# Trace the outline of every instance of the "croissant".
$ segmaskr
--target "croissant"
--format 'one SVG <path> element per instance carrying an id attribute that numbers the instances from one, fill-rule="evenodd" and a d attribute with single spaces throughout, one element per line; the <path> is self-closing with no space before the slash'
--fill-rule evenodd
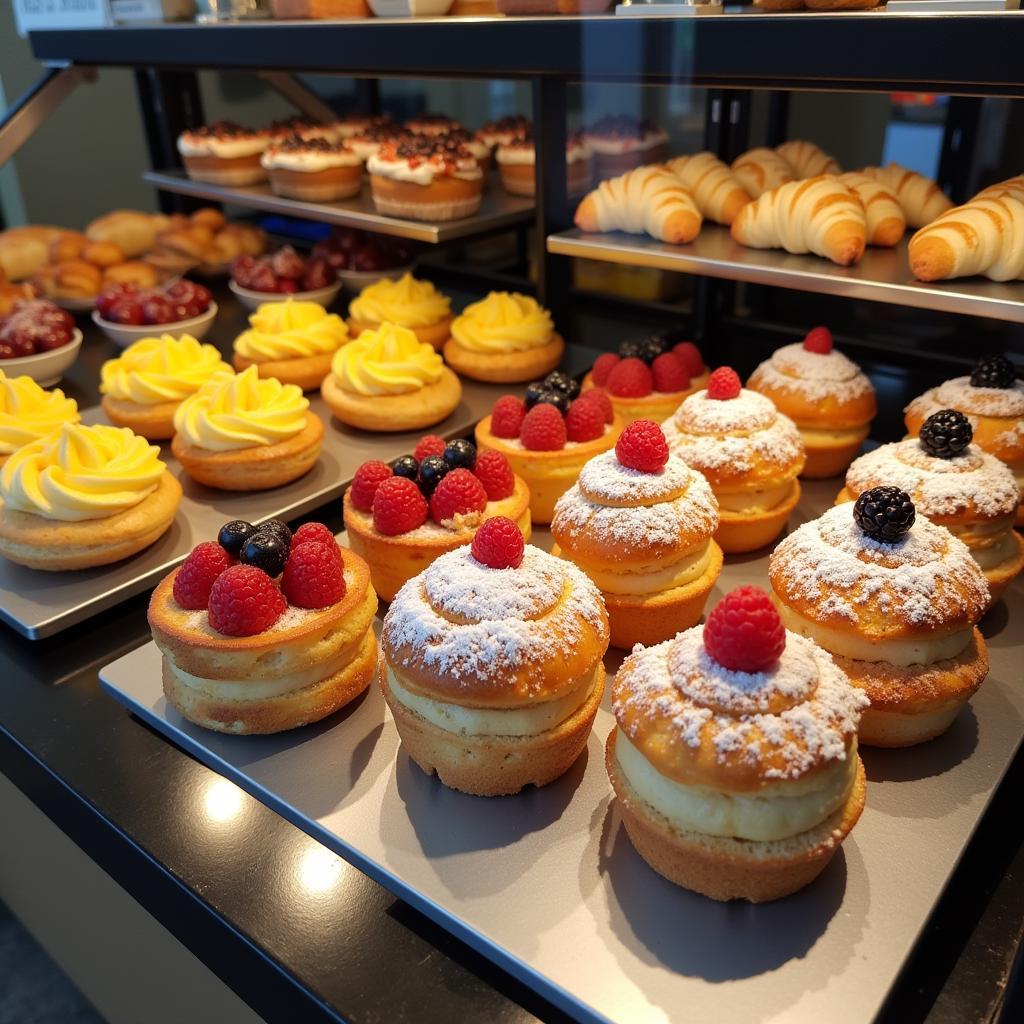
<path id="1" fill-rule="evenodd" d="M 880 182 L 859 172 L 849 172 L 839 176 L 841 181 L 858 197 L 864 207 L 868 230 L 868 244 L 876 246 L 893 247 L 902 239 L 906 229 L 906 220 L 902 209 L 896 197 Z"/>
<path id="2" fill-rule="evenodd" d="M 1009 195 L 1016 199 L 1024 201 L 1024 174 L 1022 174 L 992 185 L 978 193 L 973 199 L 993 197 L 999 197 L 1005 195 Z"/>
<path id="3" fill-rule="evenodd" d="M 742 207 L 748 204 L 752 198 L 729 167 L 711 153 L 706 151 L 694 155 L 677 157 L 669 161 L 665 166 L 680 179 L 683 185 L 692 195 L 702 216 L 721 224 L 730 225 Z"/>
<path id="4" fill-rule="evenodd" d="M 692 241 L 700 231 L 702 218 L 693 198 L 672 172 L 657 164 L 634 169 L 623 175 L 603 182 L 583 199 L 576 210 L 575 223 L 581 230 L 590 232 L 620 230 L 637 234 L 645 232 L 664 243 L 681 244 Z"/>
<path id="5" fill-rule="evenodd" d="M 756 248 L 782 248 L 794 254 L 812 252 L 845 266 L 856 263 L 862 256 L 867 236 L 867 224 L 864 209 L 859 199 L 836 176 L 822 176 L 797 182 L 790 182 L 768 192 L 741 210 L 731 229 L 732 237 L 741 244 Z"/>
<path id="6" fill-rule="evenodd" d="M 787 161 L 772 149 L 762 147 L 749 150 L 735 159 L 730 167 L 741 185 L 752 197 L 757 198 L 765 192 L 794 180 L 793 170 Z"/>
<path id="7" fill-rule="evenodd" d="M 841 169 L 837 161 L 810 141 L 797 140 L 784 143 L 776 147 L 776 153 L 788 162 L 792 169 L 796 178 L 803 179 L 829 174 L 836 175 L 841 174 Z"/>
<path id="8" fill-rule="evenodd" d="M 921 228 L 954 206 L 932 179 L 891 162 L 887 167 L 864 167 L 861 172 L 881 182 L 896 196 L 902 207 L 908 226 L 915 228 Z"/>
<path id="9" fill-rule="evenodd" d="M 1006 195 L 977 197 L 965 205 L 951 209 L 915 234 L 909 242 L 910 267 L 915 277 L 925 282 L 980 274 L 996 281 L 1024 279 L 1024 201 Z"/>

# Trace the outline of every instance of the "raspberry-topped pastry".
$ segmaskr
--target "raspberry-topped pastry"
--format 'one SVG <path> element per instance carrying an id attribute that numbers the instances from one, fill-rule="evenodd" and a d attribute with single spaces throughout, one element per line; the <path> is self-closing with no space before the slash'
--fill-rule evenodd
<path id="1" fill-rule="evenodd" d="M 839 504 L 785 537 L 772 553 L 768 569 L 771 584 L 787 628 L 813 639 L 831 654 L 853 683 L 865 691 L 871 703 L 861 723 L 860 736 L 864 744 L 890 747 L 915 745 L 943 733 L 989 672 L 984 638 L 975 626 L 990 602 L 987 580 L 965 545 L 945 528 L 917 515 L 911 497 L 894 486 L 882 486 L 863 492 L 854 503 Z"/>
<path id="2" fill-rule="evenodd" d="M 361 464 L 343 500 L 343 516 L 351 547 L 369 562 L 375 590 L 386 600 L 391 600 L 400 587 L 443 553 L 470 542 L 483 522 L 500 515 L 515 521 L 522 536 L 529 540 L 531 531 L 530 496 L 526 483 L 516 475 L 503 455 L 493 451 L 479 453 L 471 442 L 459 439 L 448 442 L 433 434 L 423 438 L 412 455 L 402 456 L 391 465 L 374 460 Z"/>
<path id="3" fill-rule="evenodd" d="M 745 899 L 757 903 L 786 896 L 809 884 L 825 868 L 862 813 L 866 794 L 865 772 L 857 752 L 857 724 L 866 701 L 830 656 L 812 641 L 786 630 L 767 593 L 746 585 L 729 593 L 711 612 L 706 622 L 655 646 L 637 650 L 622 663 L 613 685 L 612 704 L 618 727 L 607 737 L 606 764 L 626 830 L 639 855 L 657 872 L 678 885 L 717 900 Z"/>
<path id="4" fill-rule="evenodd" d="M 875 392 L 871 382 L 855 363 L 833 348 L 831 331 L 818 326 L 810 331 L 803 342 L 784 346 L 756 368 L 746 386 L 770 398 L 778 409 L 796 423 L 804 443 L 806 459 L 802 475 L 807 478 L 823 478 L 837 475 L 845 470 L 867 436 L 876 410 Z"/>
<path id="5" fill-rule="evenodd" d="M 705 478 L 670 452 L 659 425 L 642 419 L 625 427 L 614 448 L 591 459 L 581 469 L 578 481 L 558 500 L 550 529 L 557 544 L 552 553 L 575 562 L 601 589 L 609 615 L 612 645 L 629 650 L 635 643 L 656 644 L 699 622 L 706 599 L 722 568 L 722 551 L 711 537 L 718 526 L 718 503 Z"/>
<path id="6" fill-rule="evenodd" d="M 604 689 L 603 657 L 608 645 L 608 623 L 600 592 L 574 565 L 524 544 L 514 522 L 506 518 L 489 519 L 469 544 L 442 556 L 400 589 L 385 616 L 381 637 L 385 658 L 380 681 L 407 754 L 428 774 L 436 772 L 441 782 L 454 789 L 481 796 L 513 795 L 529 784 L 543 786 L 564 774 L 585 748 Z"/>
<path id="7" fill-rule="evenodd" d="M 306 201 L 321 202 L 335 201 L 357 195 L 362 184 L 363 160 L 343 140 L 299 134 L 293 134 L 273 142 L 262 154 L 261 164 L 268 173 L 273 191 L 279 195 Z"/>
<path id="8" fill-rule="evenodd" d="M 527 131 L 500 144 L 495 157 L 499 167 L 504 188 L 511 194 L 533 196 L 536 190 L 536 152 L 532 131 Z M 574 133 L 567 138 L 566 153 L 567 193 L 571 196 L 583 194 L 591 187 L 594 171 L 593 157 L 585 136 L 581 133 Z"/>
<path id="9" fill-rule="evenodd" d="M 167 700 L 183 717 L 204 728 L 231 734 L 270 734 L 318 721 L 345 706 L 368 687 L 376 670 L 378 650 L 372 622 L 378 605 L 366 563 L 353 552 L 338 546 L 330 530 L 318 523 L 303 524 L 295 533 L 277 519 L 258 525 L 238 520 L 223 524 L 216 540 L 198 544 L 180 567 L 165 578 L 154 591 L 147 612 L 153 639 L 163 656 L 163 689 Z"/>
<path id="10" fill-rule="evenodd" d="M 597 176 L 602 180 L 619 175 L 639 166 L 665 162 L 669 158 L 668 137 L 666 132 L 647 121 L 626 115 L 610 115 L 602 118 L 587 128 L 584 133 L 588 145 L 595 156 Z"/>
<path id="11" fill-rule="evenodd" d="M 253 130 L 228 121 L 220 121 L 213 124 L 183 131 L 177 139 L 177 148 L 190 179 L 219 185 L 236 186 L 255 184 L 266 180 L 267 172 L 261 164 L 261 155 L 275 138 L 269 130 Z"/>
<path id="12" fill-rule="evenodd" d="M 662 424 L 670 448 L 707 478 L 719 502 L 721 522 L 715 538 L 726 553 L 747 552 L 765 546 L 779 535 L 801 494 L 797 478 L 804 465 L 804 450 L 799 431 L 790 419 L 780 413 L 769 398 L 742 388 L 738 376 L 730 367 L 720 367 L 711 374 L 707 388 L 686 398 L 671 419 Z"/>

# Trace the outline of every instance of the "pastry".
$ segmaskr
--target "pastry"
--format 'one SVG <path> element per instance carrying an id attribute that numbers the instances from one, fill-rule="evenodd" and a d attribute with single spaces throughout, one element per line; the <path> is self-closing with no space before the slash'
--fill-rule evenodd
<path id="1" fill-rule="evenodd" d="M 58 301 L 94 299 L 103 287 L 103 269 L 82 259 L 76 259 L 63 262 L 47 264 L 40 268 L 32 278 L 32 284 L 41 296 Z"/>
<path id="2" fill-rule="evenodd" d="M 461 127 L 457 127 L 449 130 L 436 137 L 464 146 L 477 161 L 478 165 L 485 177 L 491 168 L 491 162 L 492 152 L 491 148 L 479 135 Z"/>
<path id="3" fill-rule="evenodd" d="M 374 119 L 361 130 L 352 135 L 346 140 L 350 148 L 365 161 L 377 153 L 383 144 L 396 142 L 402 139 L 409 138 L 410 134 L 398 124 L 388 117 L 379 117 Z"/>
<path id="4" fill-rule="evenodd" d="M 17 564 L 48 571 L 76 570 L 109 564 L 134 554 L 155 542 L 171 526 L 182 494 L 181 486 L 159 459 L 159 449 L 125 428 L 64 422 L 57 430 L 17 448 L 6 460 L 0 473 L 0 554 Z"/>
<path id="5" fill-rule="evenodd" d="M 554 329 L 550 314 L 533 298 L 519 293 L 491 292 L 484 299 L 469 305 L 451 323 L 451 337 L 443 346 L 444 359 L 458 372 L 469 379 L 500 383 L 522 382 L 549 372 L 560 363 L 564 350 L 564 340 Z"/>
<path id="6" fill-rule="evenodd" d="M 625 427 L 614 448 L 589 460 L 582 468 L 577 482 L 557 501 L 550 529 L 556 544 L 551 553 L 576 563 L 600 588 L 609 616 L 611 644 L 629 651 L 636 644 L 651 645 L 668 639 L 699 622 L 706 600 L 722 569 L 722 551 L 711 537 L 718 526 L 718 503 L 705 478 L 671 453 L 659 425 L 649 420 L 639 420 Z"/>
<path id="7" fill-rule="evenodd" d="M 874 246 L 889 247 L 897 245 L 903 238 L 906 228 L 906 220 L 903 209 L 895 195 L 880 181 L 860 172 L 852 172 L 839 175 L 839 180 L 859 198 L 864 208 L 867 225 L 867 243 Z"/>
<path id="8" fill-rule="evenodd" d="M 909 170 L 896 163 L 891 163 L 885 167 L 864 167 L 862 173 L 879 181 L 897 198 L 903 210 L 907 224 L 912 228 L 921 228 L 952 208 L 954 204 L 942 192 L 935 181 L 914 171 Z"/>
<path id="9" fill-rule="evenodd" d="M 103 288 L 118 285 L 122 286 L 129 285 L 135 288 L 144 289 L 154 288 L 159 284 L 160 276 L 156 268 L 151 264 L 142 260 L 130 260 L 106 268 L 103 274 Z"/>
<path id="10" fill-rule="evenodd" d="M 272 136 L 273 144 L 295 136 L 305 139 L 321 138 L 333 141 L 340 137 L 337 133 L 333 122 L 328 122 L 307 117 L 298 113 L 285 118 L 272 121 L 265 130 Z"/>
<path id="11" fill-rule="evenodd" d="M 336 352 L 321 388 L 322 397 L 340 422 L 370 431 L 393 432 L 425 428 L 445 420 L 458 406 L 462 393 L 461 383 L 430 345 L 420 342 L 410 329 L 384 322 L 377 330 L 368 330 Z"/>
<path id="12" fill-rule="evenodd" d="M 199 210 L 183 223 L 173 220 L 171 225 L 158 235 L 154 248 L 147 256 L 146 260 L 167 274 L 181 274 L 195 267 L 214 269 L 225 268 L 233 260 L 243 255 L 258 256 L 266 249 L 266 235 L 260 229 L 248 224 L 225 224 L 219 211 Z"/>
<path id="13" fill-rule="evenodd" d="M 8 377 L 0 367 L 0 467 L 6 462 L 12 453 L 25 445 L 48 436 L 66 423 L 78 423 L 80 419 L 77 403 L 60 389 L 44 390 L 29 376 Z"/>
<path id="14" fill-rule="evenodd" d="M 330 125 L 330 129 L 335 136 L 347 140 L 358 134 L 372 125 L 375 120 L 374 116 L 355 113 L 350 113 L 334 120 Z"/>
<path id="15" fill-rule="evenodd" d="M 918 516 L 908 495 L 895 487 L 878 487 L 862 493 L 855 503 L 839 504 L 784 538 L 771 555 L 768 575 L 786 627 L 819 643 L 871 701 L 860 723 L 860 742 L 875 746 L 910 746 L 943 734 L 988 674 L 986 643 L 975 626 L 990 602 L 986 578 L 965 545 L 947 529 Z"/>
<path id="16" fill-rule="evenodd" d="M 531 130 L 500 144 L 497 149 L 495 158 L 499 168 L 503 186 L 508 193 L 517 195 L 534 196 L 536 191 L 536 156 L 534 139 Z M 590 188 L 594 167 L 593 158 L 583 133 L 574 133 L 567 138 L 566 157 L 567 191 L 570 196 L 578 195 Z"/>
<path id="17" fill-rule="evenodd" d="M 261 165 L 268 173 L 272 190 L 278 195 L 310 202 L 331 202 L 357 195 L 362 187 L 363 160 L 343 142 L 320 137 L 305 137 L 295 134 L 273 142 L 261 155 Z"/>
<path id="18" fill-rule="evenodd" d="M 30 301 L 36 296 L 36 288 L 30 283 L 13 283 L 6 280 L 0 269 L 0 317 L 7 317 L 19 303 Z"/>
<path id="19" fill-rule="evenodd" d="M 863 493 L 880 486 L 897 487 L 909 495 L 918 513 L 943 526 L 963 542 L 986 576 L 993 603 L 1024 566 L 1024 541 L 1013 529 L 1021 499 L 1020 489 L 1007 465 L 972 444 L 973 431 L 965 414 L 949 409 L 933 413 L 924 423 L 919 437 L 884 445 L 856 459 L 847 471 L 846 484 L 836 501 L 854 501 Z"/>
<path id="20" fill-rule="evenodd" d="M 0 232 L 0 270 L 9 280 L 17 282 L 30 278 L 47 262 L 50 244 L 63 233 L 61 228 L 37 225 L 27 225 Z"/>
<path id="21" fill-rule="evenodd" d="M 439 293 L 431 282 L 414 278 L 409 272 L 396 279 L 384 278 L 363 288 L 359 295 L 350 303 L 348 325 L 353 337 L 365 330 L 373 330 L 387 322 L 410 329 L 420 341 L 440 350 L 449 337 L 452 320 L 449 297 Z"/>
<path id="22" fill-rule="evenodd" d="M 178 338 L 166 335 L 144 338 L 132 344 L 118 357 L 104 362 L 101 368 L 102 409 L 110 421 L 119 426 L 128 427 L 149 440 L 170 439 L 174 433 L 174 414 L 182 401 L 199 390 L 206 382 L 234 375 L 231 367 L 224 363 L 217 349 L 186 334 Z"/>
<path id="23" fill-rule="evenodd" d="M 463 128 L 457 120 L 446 115 L 435 113 L 423 113 L 406 121 L 403 126 L 406 132 L 415 135 L 421 135 L 429 137 L 438 137 Z"/>
<path id="24" fill-rule="evenodd" d="M 795 176 L 792 166 L 775 150 L 759 147 L 747 151 L 735 159 L 731 165 L 731 169 L 741 185 L 749 195 L 756 199 L 765 193 L 794 180 Z"/>
<path id="25" fill-rule="evenodd" d="M 402 585 L 444 553 L 471 542 L 482 523 L 498 515 L 512 520 L 527 541 L 531 536 L 530 494 L 524 480 L 514 475 L 506 458 L 496 451 L 478 453 L 471 443 L 462 439 L 448 442 L 433 434 L 420 440 L 413 454 L 400 457 L 390 466 L 376 460 L 361 464 L 343 500 L 343 518 L 350 546 L 369 563 L 374 587 L 383 600 L 391 601 Z"/>
<path id="26" fill-rule="evenodd" d="M 509 115 L 496 120 L 489 121 L 480 128 L 477 134 L 492 150 L 532 131 L 532 122 L 527 118 L 521 115 Z"/>
<path id="27" fill-rule="evenodd" d="M 714 538 L 726 553 L 750 552 L 769 544 L 782 531 L 801 494 L 797 478 L 803 469 L 805 456 L 801 436 L 794 422 L 780 413 L 771 400 L 755 392 L 741 388 L 739 378 L 731 368 L 721 367 L 712 373 L 706 389 L 689 396 L 663 426 L 670 449 L 707 478 L 720 504 L 720 524 Z"/>
<path id="28" fill-rule="evenodd" d="M 796 179 L 806 179 L 826 175 L 841 175 L 841 169 L 837 161 L 812 142 L 801 140 L 784 142 L 775 148 L 776 153 L 788 162 Z"/>
<path id="29" fill-rule="evenodd" d="M 223 525 L 215 542 L 204 542 L 196 546 L 182 565 L 159 583 L 150 600 L 148 617 L 153 639 L 162 654 L 163 686 L 166 701 L 188 720 L 204 728 L 237 735 L 274 733 L 316 722 L 341 709 L 366 690 L 376 672 L 378 649 L 372 623 L 378 604 L 364 560 L 339 546 L 323 524 L 305 524 L 294 534 L 278 520 L 255 527 L 239 520 Z"/>
<path id="30" fill-rule="evenodd" d="M 994 184 L 982 190 L 972 198 L 999 197 L 1008 195 L 1024 202 L 1024 173 L 1009 179 Z"/>
<path id="31" fill-rule="evenodd" d="M 877 410 L 874 387 L 857 365 L 833 347 L 831 331 L 819 326 L 809 332 L 802 343 L 790 344 L 779 349 L 757 367 L 747 383 L 748 388 L 769 398 L 780 412 L 789 417 L 799 429 L 806 455 L 802 476 L 806 478 L 836 477 L 847 468 L 866 438 Z"/>
<path id="32" fill-rule="evenodd" d="M 48 263 L 52 264 L 82 259 L 84 249 L 90 244 L 89 240 L 84 234 L 74 231 L 63 231 L 50 244 L 48 252 Z"/>
<path id="33" fill-rule="evenodd" d="M 177 148 L 189 178 L 217 185 L 234 187 L 256 184 L 266 180 L 267 174 L 260 161 L 262 154 L 273 139 L 268 131 L 255 131 L 227 121 L 221 121 L 210 125 L 183 131 L 178 137 Z"/>
<path id="34" fill-rule="evenodd" d="M 511 795 L 528 785 L 545 786 L 568 770 L 585 748 L 603 692 L 605 672 L 602 659 L 608 645 L 607 617 L 597 587 L 573 565 L 515 540 L 516 524 L 498 517 L 481 528 L 472 544 L 441 556 L 399 591 L 385 616 L 381 636 L 384 659 L 380 681 L 407 754 L 428 774 L 435 774 L 449 788 L 481 796 Z"/>
<path id="35" fill-rule="evenodd" d="M 256 366 L 261 376 L 276 378 L 282 382 L 298 385 L 303 391 L 316 390 L 330 370 L 331 360 L 338 349 L 350 340 L 346 323 L 337 314 L 329 313 L 318 303 L 295 300 L 289 297 L 282 302 L 263 303 L 249 317 L 250 327 L 235 339 L 232 363 L 237 371 L 241 371 L 252 365 Z"/>
<path id="36" fill-rule="evenodd" d="M 465 146 L 443 137 L 410 136 L 399 141 L 384 143 L 367 161 L 374 203 L 379 213 L 418 220 L 443 221 L 472 216 L 480 207 L 483 183 L 483 175 L 476 160 Z"/>
<path id="37" fill-rule="evenodd" d="M 621 175 L 635 168 L 668 160 L 668 134 L 647 121 L 626 115 L 610 115 L 602 118 L 585 129 L 584 133 L 587 144 L 595 157 L 597 177 L 601 180 Z"/>
<path id="38" fill-rule="evenodd" d="M 823 871 L 862 813 L 866 792 L 865 771 L 857 752 L 857 726 L 864 700 L 827 653 L 803 637 L 785 630 L 767 594 L 749 585 L 730 592 L 712 611 L 704 627 L 694 627 L 654 647 L 638 650 L 625 660 L 613 683 L 612 706 L 617 722 L 606 744 L 606 765 L 626 832 L 640 856 L 658 873 L 678 885 L 717 900 L 745 899 L 755 903 L 777 899 L 805 887 Z"/>
<path id="39" fill-rule="evenodd" d="M 90 242 L 112 242 L 121 249 L 126 259 L 134 259 L 146 253 L 154 246 L 157 234 L 167 226 L 168 220 L 167 216 L 139 211 L 122 209 L 113 211 L 90 222 L 85 229 L 85 234 Z"/>
<path id="40" fill-rule="evenodd" d="M 735 173 L 712 153 L 706 151 L 692 155 L 678 157 L 668 161 L 665 167 L 677 176 L 683 185 L 692 196 L 702 216 L 719 224 L 730 225 L 744 206 L 751 202 L 752 196 L 746 190 Z"/>

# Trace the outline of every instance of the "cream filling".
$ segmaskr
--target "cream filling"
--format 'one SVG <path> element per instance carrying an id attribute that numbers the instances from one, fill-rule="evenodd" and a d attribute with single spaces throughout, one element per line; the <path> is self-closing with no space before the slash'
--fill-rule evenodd
<path id="1" fill-rule="evenodd" d="M 988 547 L 973 547 L 968 545 L 970 553 L 981 569 L 985 570 L 994 568 L 1014 557 L 1017 552 L 1017 543 L 1011 531 L 1007 531 L 1005 535 L 995 544 Z"/>
<path id="2" fill-rule="evenodd" d="M 620 572 L 598 569 L 577 562 L 602 592 L 613 595 L 644 595 L 663 592 L 670 589 L 683 586 L 697 579 L 706 571 L 711 559 L 710 541 L 708 540 L 676 561 L 666 566 L 659 566 L 646 570 L 626 570 Z"/>
<path id="3" fill-rule="evenodd" d="M 793 484 L 791 480 L 777 486 L 729 493 L 716 492 L 721 511 L 742 514 L 754 514 L 766 512 L 777 506 L 791 495 Z"/>
<path id="4" fill-rule="evenodd" d="M 661 774 L 619 729 L 616 736 L 615 750 L 618 767 L 639 797 L 665 817 L 676 829 L 709 835 L 765 842 L 786 839 L 816 827 L 842 806 L 849 797 L 856 777 L 856 740 L 852 744 L 847 758 L 805 779 L 777 782 L 751 793 L 730 793 L 704 786 L 682 784 Z"/>
<path id="5" fill-rule="evenodd" d="M 864 437 L 865 431 L 864 427 L 836 430 L 809 428 L 798 425 L 799 432 L 806 446 L 811 447 L 818 447 L 836 444 L 844 444 L 856 441 Z"/>

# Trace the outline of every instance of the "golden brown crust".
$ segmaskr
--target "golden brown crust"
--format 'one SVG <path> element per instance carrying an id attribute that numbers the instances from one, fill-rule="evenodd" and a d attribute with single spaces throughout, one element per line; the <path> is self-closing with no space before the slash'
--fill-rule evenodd
<path id="1" fill-rule="evenodd" d="M 345 391 L 339 386 L 333 373 L 329 373 L 323 380 L 321 394 L 335 416 L 343 423 L 366 430 L 380 432 L 391 432 L 421 429 L 437 424 L 448 417 L 459 404 L 462 394 L 461 383 L 448 367 L 443 367 L 440 380 L 409 394 L 364 396 Z"/>
<path id="2" fill-rule="evenodd" d="M 498 353 L 484 353 L 468 350 L 451 337 L 443 346 L 443 354 L 447 363 L 462 375 L 474 380 L 497 383 L 512 383 L 525 382 L 542 377 L 557 367 L 562 360 L 565 346 L 562 338 L 556 331 L 547 343 L 541 346 L 523 351 L 513 351 Z"/>
<path id="3" fill-rule="evenodd" d="M 144 405 L 128 399 L 115 399 L 105 394 L 101 401 L 101 406 L 106 416 L 114 425 L 129 428 L 135 433 L 150 440 L 165 440 L 174 437 L 174 415 L 181 402 L 166 402 L 153 405 Z"/>
<path id="4" fill-rule="evenodd" d="M 954 403 L 941 404 L 936 395 L 937 389 L 931 389 L 911 402 L 905 411 L 905 423 L 909 436 L 917 437 L 924 422 L 930 415 L 945 408 L 955 408 L 969 417 L 973 430 L 973 443 L 983 450 L 1008 463 L 1024 463 L 1024 430 L 1019 430 L 1020 418 L 983 415 Z"/>
<path id="5" fill-rule="evenodd" d="M 258 375 L 262 378 L 274 377 L 284 384 L 294 384 L 304 391 L 311 391 L 319 389 L 326 375 L 330 373 L 334 353 L 326 353 L 298 358 L 257 362 L 247 359 L 235 352 L 231 360 L 236 371 L 240 373 L 251 365 L 256 365 Z"/>
<path id="6" fill-rule="evenodd" d="M 470 216 L 479 209 L 482 194 L 483 178 L 471 180 L 439 176 L 427 185 L 401 181 L 374 174 L 370 178 L 373 200 L 379 212 L 395 216 L 426 220 L 434 219 L 447 220 Z"/>
<path id="7" fill-rule="evenodd" d="M 272 190 L 278 195 L 313 202 L 328 202 L 351 197 L 359 193 L 362 183 L 363 167 L 361 163 L 350 166 L 329 167 L 316 171 L 299 171 L 288 168 L 270 168 L 269 175 Z"/>
<path id="8" fill-rule="evenodd" d="M 838 476 L 846 471 L 868 436 L 869 428 L 865 427 L 857 433 L 857 436 L 848 440 L 836 440 L 832 439 L 824 441 L 816 438 L 810 439 L 804 435 L 805 461 L 801 476 L 806 479 L 826 479 Z"/>
<path id="9" fill-rule="evenodd" d="M 863 427 L 870 423 L 877 411 L 876 398 L 873 389 L 844 399 L 834 393 L 823 397 L 811 396 L 794 389 L 773 386 L 763 365 L 757 367 L 747 382 L 746 387 L 771 399 L 778 409 L 801 427 L 826 430 L 842 430 Z"/>
<path id="10" fill-rule="evenodd" d="M 445 343 L 449 339 L 451 323 L 455 316 L 449 313 L 446 317 L 434 324 L 409 328 L 421 343 L 429 344 L 437 351 L 441 351 Z M 380 322 L 363 321 L 350 315 L 347 320 L 351 338 L 357 338 L 364 330 L 375 330 L 380 326 Z"/>
<path id="11" fill-rule="evenodd" d="M 720 523 L 714 537 L 725 553 L 742 553 L 757 550 L 770 544 L 783 530 L 790 515 L 800 500 L 801 488 L 798 480 L 794 480 L 789 495 L 779 504 L 768 510 L 756 513 L 739 513 L 720 509 Z"/>
<path id="12" fill-rule="evenodd" d="M 621 418 L 624 427 L 640 419 L 649 419 L 660 424 L 673 414 L 685 398 L 706 386 L 708 375 L 705 371 L 700 377 L 690 379 L 690 387 L 682 391 L 669 393 L 661 392 L 653 392 L 649 395 L 636 398 L 623 398 L 615 396 L 605 390 L 608 395 L 615 413 Z M 593 383 L 593 374 L 588 372 L 584 378 L 581 387 L 581 393 L 597 387 Z"/>

